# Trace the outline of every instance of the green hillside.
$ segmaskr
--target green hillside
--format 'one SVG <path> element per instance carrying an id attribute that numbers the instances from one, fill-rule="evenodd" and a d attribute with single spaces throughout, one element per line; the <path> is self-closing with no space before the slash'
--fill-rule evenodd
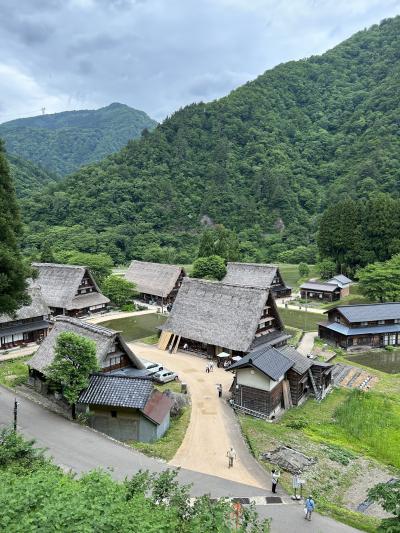
<path id="1" fill-rule="evenodd" d="M 45 185 L 56 181 L 61 178 L 57 174 L 50 172 L 32 163 L 17 156 L 8 154 L 7 157 L 10 167 L 12 177 L 14 181 L 16 192 L 18 197 L 25 197 L 29 195 L 34 191 L 36 191 Z"/>
<path id="2" fill-rule="evenodd" d="M 400 116 L 399 99 L 400 71 L 400 16 L 357 34 L 323 55 L 280 65 L 217 101 L 190 105 L 174 114 L 155 129 L 103 161 L 85 168 L 27 202 L 24 207 L 28 222 L 34 223 L 27 247 L 33 247 L 46 236 L 54 247 L 69 246 L 78 241 L 81 248 L 108 251 L 115 259 L 150 258 L 163 250 L 163 258 L 181 262 L 190 262 L 203 221 L 220 223 L 240 233 L 243 257 L 248 260 L 275 261 L 280 251 L 313 244 L 319 215 L 327 206 L 348 195 L 354 198 L 366 198 L 378 191 L 385 191 L 398 198 L 400 190 Z"/>
<path id="3" fill-rule="evenodd" d="M 10 154 L 17 155 L 36 164 L 50 171 L 63 175 L 76 171 L 81 165 L 100 160 L 110 154 L 121 149 L 129 140 L 140 136 L 143 129 L 153 129 L 156 124 L 146 113 L 133 109 L 126 105 L 114 103 L 106 107 L 96 110 L 89 110 L 71 111 L 14 120 L 0 125 L 0 135 L 5 141 L 7 150 Z"/>

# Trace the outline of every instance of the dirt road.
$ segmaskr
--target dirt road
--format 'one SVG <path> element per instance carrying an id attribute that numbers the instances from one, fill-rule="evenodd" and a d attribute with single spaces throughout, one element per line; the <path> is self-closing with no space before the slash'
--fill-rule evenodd
<path id="1" fill-rule="evenodd" d="M 172 355 L 164 351 L 137 343 L 129 343 L 131 347 L 137 355 L 157 362 L 178 373 L 181 380 L 188 384 L 192 402 L 192 413 L 187 433 L 171 464 L 184 468 L 263 488 L 268 484 L 268 478 L 251 455 L 241 436 L 235 416 L 226 402 L 229 388 L 232 382 L 232 374 L 218 368 L 214 367 L 214 372 L 205 373 L 207 360 L 191 355 L 179 352 Z M 231 444 L 236 449 L 237 457 L 233 468 L 228 469 L 226 453 Z M 223 390 L 223 398 L 218 398 L 217 387 L 218 382 L 222 384 Z"/>

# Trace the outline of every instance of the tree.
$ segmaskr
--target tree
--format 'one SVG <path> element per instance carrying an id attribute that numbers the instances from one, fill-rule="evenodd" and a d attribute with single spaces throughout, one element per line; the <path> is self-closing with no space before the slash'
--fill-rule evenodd
<path id="1" fill-rule="evenodd" d="M 377 532 L 394 533 L 400 533 L 400 480 L 397 480 L 392 483 L 379 483 L 368 491 L 368 499 L 380 504 L 385 511 L 395 516 L 390 518 L 386 518 L 382 520 L 378 528 Z"/>
<path id="2" fill-rule="evenodd" d="M 221 280 L 226 274 L 226 268 L 224 258 L 214 255 L 209 257 L 199 258 L 193 263 L 192 278 L 201 278 Z"/>
<path id="3" fill-rule="evenodd" d="M 307 264 L 303 262 L 298 265 L 298 269 L 300 277 L 305 277 L 309 275 L 309 268 Z"/>
<path id="4" fill-rule="evenodd" d="M 320 276 L 323 279 L 328 279 L 334 276 L 336 272 L 336 264 L 332 261 L 328 259 L 324 259 L 316 265 Z"/>
<path id="5" fill-rule="evenodd" d="M 109 275 L 105 280 L 102 285 L 102 289 L 104 293 L 111 301 L 111 302 L 120 307 L 130 303 L 132 303 L 133 298 L 137 295 L 136 286 L 134 283 L 127 280 L 120 276 L 116 275 Z"/>
<path id="6" fill-rule="evenodd" d="M 40 256 L 40 261 L 44 263 L 55 263 L 56 261 L 51 247 L 48 241 L 44 241 L 44 242 L 41 247 Z"/>
<path id="7" fill-rule="evenodd" d="M 21 236 L 22 232 L 22 227 L 14 189 L 2 141 L 0 139 L 0 314 L 4 313 L 12 314 L 20 307 L 25 304 L 29 303 L 29 297 L 26 292 L 27 286 L 26 279 L 29 273 L 29 269 L 25 264 L 21 256 L 19 249 L 18 240 Z"/>
<path id="8" fill-rule="evenodd" d="M 239 257 L 239 242 L 238 238 L 234 232 L 226 228 L 222 225 L 217 225 L 212 229 L 208 229 L 203 232 L 200 242 L 198 257 L 205 257 L 217 255 L 223 258 L 227 261 L 236 261 Z"/>
<path id="9" fill-rule="evenodd" d="M 388 261 L 380 263 L 376 263 L 369 265 L 362 269 L 358 270 L 356 274 L 358 278 L 360 291 L 371 300 L 383 302 L 388 301 L 398 301 L 400 298 L 400 253 Z"/>
<path id="10" fill-rule="evenodd" d="M 55 255 L 58 262 L 75 265 L 80 265 L 88 267 L 93 275 L 97 282 L 101 285 L 104 280 L 107 276 L 111 275 L 114 264 L 112 259 L 107 253 L 95 253 L 97 254 L 75 251 L 65 251 L 56 253 Z"/>
<path id="11" fill-rule="evenodd" d="M 46 368 L 46 374 L 49 379 L 56 384 L 61 387 L 63 396 L 73 408 L 73 416 L 74 414 L 74 407 L 81 391 L 87 387 L 89 382 L 89 375 L 99 369 L 96 353 L 96 346 L 95 342 L 89 339 L 71 332 L 60 333 L 56 341 L 54 361 Z"/>

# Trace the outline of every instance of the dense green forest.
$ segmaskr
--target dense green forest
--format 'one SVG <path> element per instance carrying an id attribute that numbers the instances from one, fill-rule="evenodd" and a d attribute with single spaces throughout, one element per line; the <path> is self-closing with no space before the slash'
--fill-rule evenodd
<path id="1" fill-rule="evenodd" d="M 220 222 L 239 235 L 241 259 L 255 261 L 285 260 L 289 262 L 315 260 L 317 224 L 322 211 L 346 197 L 367 200 L 381 191 L 398 198 L 400 190 L 400 122 L 398 90 L 400 79 L 400 16 L 360 32 L 323 55 L 280 65 L 217 101 L 190 105 L 178 111 L 151 132 L 145 131 L 140 140 L 130 141 L 124 149 L 99 163 L 88 166 L 56 185 L 52 184 L 22 203 L 30 234 L 25 243 L 27 251 L 34 251 L 46 238 L 54 249 L 77 249 L 87 252 L 108 252 L 116 262 L 134 258 L 186 262 L 196 255 L 201 227 Z"/>
<path id="2" fill-rule="evenodd" d="M 8 154 L 8 160 L 17 195 L 19 197 L 26 197 L 36 191 L 43 186 L 60 179 L 60 176 L 55 173 L 48 171 L 43 168 L 32 163 L 18 156 Z"/>
<path id="3" fill-rule="evenodd" d="M 156 126 L 156 122 L 143 112 L 118 103 L 114 103 L 106 107 L 96 110 L 89 110 L 71 111 L 14 120 L 0 124 L 0 136 L 5 140 L 7 152 L 32 162 L 51 172 L 64 175 L 75 171 L 81 166 L 87 163 L 98 161 L 110 154 L 122 148 L 129 140 L 140 136 L 143 129 L 152 129 Z"/>

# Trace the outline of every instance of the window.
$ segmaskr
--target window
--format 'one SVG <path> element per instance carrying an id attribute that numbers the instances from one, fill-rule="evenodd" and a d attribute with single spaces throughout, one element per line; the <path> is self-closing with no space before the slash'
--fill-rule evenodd
<path id="1" fill-rule="evenodd" d="M 394 319 L 394 323 L 397 324 L 399 324 L 400 323 L 400 319 Z"/>
<path id="2" fill-rule="evenodd" d="M 384 320 L 378 320 L 378 324 L 382 325 L 386 323 L 385 322 Z"/>
<path id="3" fill-rule="evenodd" d="M 110 366 L 112 366 L 117 365 L 121 363 L 121 356 L 117 356 L 115 357 L 110 357 Z"/>
<path id="4" fill-rule="evenodd" d="M 13 335 L 13 340 L 14 342 L 18 341 L 23 340 L 23 335 L 22 333 L 18 333 Z"/>
<path id="5" fill-rule="evenodd" d="M 361 322 L 361 326 L 368 326 L 369 324 L 369 322 L 367 321 L 363 321 L 365 322 Z"/>
<path id="6" fill-rule="evenodd" d="M 111 412 L 111 417 L 116 418 L 117 418 L 117 411 L 113 410 Z"/>

